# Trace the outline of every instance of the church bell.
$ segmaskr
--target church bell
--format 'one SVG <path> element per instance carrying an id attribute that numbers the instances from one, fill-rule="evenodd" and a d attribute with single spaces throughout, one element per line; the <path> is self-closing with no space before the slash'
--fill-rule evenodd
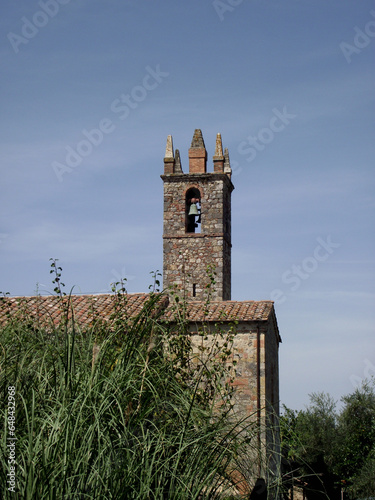
<path id="1" fill-rule="evenodd" d="M 199 212 L 197 208 L 196 203 L 191 203 L 188 215 L 190 216 L 191 215 L 198 216 L 199 214 Z"/>

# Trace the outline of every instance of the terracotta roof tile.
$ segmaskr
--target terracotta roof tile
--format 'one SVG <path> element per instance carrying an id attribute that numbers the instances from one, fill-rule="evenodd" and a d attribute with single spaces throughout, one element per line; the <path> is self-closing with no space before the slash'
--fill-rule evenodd
<path id="1" fill-rule="evenodd" d="M 187 318 L 191 321 L 195 322 L 208 321 L 232 321 L 236 320 L 241 321 L 268 321 L 273 310 L 273 301 L 222 301 L 210 303 L 207 307 L 204 302 L 188 302 L 186 309 Z M 173 313 L 170 307 L 164 316 L 168 319 L 173 319 Z"/>
<path id="2" fill-rule="evenodd" d="M 212 302 L 208 306 L 203 302 L 188 302 L 186 308 L 187 318 L 193 322 L 209 321 L 213 322 L 222 321 L 267 321 L 271 316 L 273 309 L 273 301 L 224 301 L 222 302 Z M 42 324 L 58 324 L 61 320 L 62 315 L 60 298 L 55 296 L 39 296 L 37 297 L 5 297 L 0 299 L 0 324 L 6 323 L 9 317 L 15 317 L 25 315 L 31 315 Z M 116 296 L 112 294 L 104 294 L 100 295 L 74 295 L 70 297 L 73 312 L 75 318 L 81 326 L 89 326 L 94 316 L 105 321 L 109 320 L 116 303 Z M 149 297 L 149 294 L 127 294 L 126 299 L 126 310 L 129 317 L 134 317 L 139 313 Z M 158 307 L 167 308 L 162 319 L 173 321 L 174 315 L 172 306 L 167 307 L 169 300 L 164 300 Z M 68 297 L 63 298 L 63 304 L 67 303 Z"/>
<path id="3" fill-rule="evenodd" d="M 44 325 L 59 324 L 62 318 L 62 305 L 66 305 L 70 299 L 69 318 L 72 318 L 72 311 L 76 320 L 83 326 L 89 325 L 93 320 L 94 316 L 105 321 L 109 319 L 111 314 L 114 310 L 116 302 L 116 296 L 112 294 L 104 294 L 102 295 L 74 295 L 61 299 L 56 296 L 20 297 L 16 297 L 12 298 L 6 297 L 0 299 L 0 324 L 6 323 L 9 316 L 13 317 L 32 316 Z M 149 296 L 148 294 L 129 294 L 126 296 L 127 312 L 130 317 L 136 316 L 142 309 Z"/>

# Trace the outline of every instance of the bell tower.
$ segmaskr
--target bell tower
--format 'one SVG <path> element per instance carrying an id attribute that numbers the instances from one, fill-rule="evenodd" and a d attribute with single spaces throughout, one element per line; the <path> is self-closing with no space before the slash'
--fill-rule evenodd
<path id="1" fill-rule="evenodd" d="M 189 173 L 183 173 L 179 151 L 173 149 L 172 136 L 168 136 L 164 164 L 164 173 L 161 177 L 164 184 L 163 251 L 163 285 L 165 289 L 175 286 L 182 291 L 187 299 L 201 301 L 207 297 L 207 286 L 210 281 L 207 271 L 208 267 L 215 270 L 215 283 L 211 291 L 213 301 L 231 300 L 231 193 L 234 188 L 231 179 L 231 171 L 228 150 L 223 151 L 221 135 L 217 133 L 215 152 L 213 159 L 213 172 L 207 172 L 207 154 L 201 130 L 196 128 L 189 151 Z"/>

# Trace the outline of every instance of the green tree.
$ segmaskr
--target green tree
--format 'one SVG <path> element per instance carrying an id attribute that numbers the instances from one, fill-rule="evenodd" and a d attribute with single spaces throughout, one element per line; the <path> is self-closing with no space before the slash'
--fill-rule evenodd
<path id="1" fill-rule="evenodd" d="M 310 395 L 310 406 L 305 410 L 297 411 L 284 407 L 284 413 L 281 418 L 281 433 L 285 482 L 288 489 L 291 485 L 291 478 L 299 478 L 294 483 L 304 484 L 307 499 L 328 498 L 332 500 L 341 498 L 341 489 L 349 499 L 368 498 L 375 493 L 375 399 L 374 380 L 366 382 L 352 393 L 341 398 L 343 406 L 340 411 L 336 411 L 336 403 L 329 394 L 319 393 Z"/>
<path id="2" fill-rule="evenodd" d="M 324 393 L 315 393 L 310 396 L 311 405 L 305 410 L 295 411 L 284 407 L 284 413 L 281 419 L 281 435 L 284 458 L 284 468 L 289 469 L 288 480 L 293 470 L 294 484 L 304 484 L 307 499 L 324 499 L 328 498 L 332 500 L 339 498 L 339 492 L 336 485 L 338 479 L 333 470 L 333 466 L 335 458 L 335 434 L 337 430 L 337 417 L 335 409 L 336 404 L 332 397 Z"/>
<path id="3" fill-rule="evenodd" d="M 338 432 L 337 443 L 338 449 L 336 466 L 336 470 L 344 483 L 345 487 L 351 498 L 365 497 L 374 494 L 375 490 L 375 403 L 374 380 L 364 382 L 361 388 L 356 389 L 353 393 L 342 398 L 344 405 L 338 419 Z"/>

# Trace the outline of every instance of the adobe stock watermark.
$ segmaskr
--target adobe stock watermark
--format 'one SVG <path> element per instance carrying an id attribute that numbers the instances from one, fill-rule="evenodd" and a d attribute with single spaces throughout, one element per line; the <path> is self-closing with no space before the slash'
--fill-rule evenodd
<path id="1" fill-rule="evenodd" d="M 231 160 L 230 163 L 231 168 L 232 172 L 232 176 L 236 176 L 240 174 L 241 173 L 243 169 L 240 165 L 240 163 L 235 160 Z"/>
<path id="2" fill-rule="evenodd" d="M 8 458 L 7 463 L 8 467 L 7 480 L 8 490 L 16 494 L 16 443 L 17 439 L 15 434 L 16 428 L 15 429 L 16 421 L 15 417 L 16 415 L 16 404 L 15 386 L 8 386 L 8 397 L 7 420 L 7 442 L 6 447 L 8 454 Z"/>
<path id="3" fill-rule="evenodd" d="M 112 292 L 120 286 L 125 288 L 126 284 L 130 281 L 134 280 L 137 277 L 133 275 L 128 275 L 126 272 L 126 268 L 127 267 L 123 266 L 120 272 L 118 269 L 113 268 L 111 271 L 111 275 L 112 277 L 111 281 L 106 289 L 102 289 L 99 293 L 110 293 Z"/>
<path id="4" fill-rule="evenodd" d="M 82 163 L 83 159 L 91 155 L 95 148 L 101 145 L 104 140 L 104 138 L 116 130 L 116 125 L 110 118 L 106 117 L 99 121 L 98 127 L 90 130 L 82 129 L 82 138 L 74 147 L 69 145 L 65 146 L 65 163 L 57 161 L 53 161 L 51 165 L 56 175 L 59 182 L 63 182 L 63 175 L 71 172 Z M 133 87 L 129 94 L 122 94 L 117 98 L 113 100 L 110 106 L 111 112 L 115 114 L 119 120 L 124 120 L 130 115 L 131 111 L 137 108 L 141 102 L 143 102 L 151 91 L 155 90 L 164 79 L 169 76 L 169 73 L 161 70 L 159 65 L 154 69 L 149 66 L 146 67 L 146 75 L 142 78 L 142 83 Z"/>
<path id="5" fill-rule="evenodd" d="M 243 0 L 214 0 L 212 4 L 221 22 L 222 21 L 224 20 L 224 14 L 227 12 L 233 12 L 235 7 L 243 3 Z"/>
<path id="6" fill-rule="evenodd" d="M 357 375 L 352 374 L 350 377 L 350 381 L 355 389 L 359 389 L 362 388 L 364 383 L 374 377 L 375 377 L 375 366 L 370 360 L 366 358 L 363 361 L 365 365 L 363 372 L 363 377 L 361 377 Z"/>
<path id="7" fill-rule="evenodd" d="M 127 275 L 125 266 L 122 268 L 120 272 L 114 268 L 110 271 L 112 275 L 115 279 L 116 280 L 110 283 L 110 288 L 113 292 L 113 288 L 116 287 L 116 284 L 120 284 L 124 286 L 128 281 L 132 281 L 137 277 L 132 275 Z"/>
<path id="8" fill-rule="evenodd" d="M 287 285 L 290 292 L 294 292 L 299 289 L 303 281 L 308 279 L 318 268 L 320 263 L 326 261 L 336 248 L 340 247 L 340 244 L 333 242 L 330 235 L 324 240 L 320 237 L 317 238 L 318 245 L 314 249 L 312 256 L 306 257 L 300 265 L 294 265 L 283 273 L 281 277 L 282 282 Z M 278 288 L 271 291 L 270 298 L 277 304 L 281 304 L 285 302 L 287 298 L 284 286 L 284 289 Z"/>
<path id="9" fill-rule="evenodd" d="M 247 155 L 246 161 L 251 162 L 255 159 L 258 153 L 263 151 L 267 145 L 274 141 L 275 135 L 285 130 L 286 126 L 290 124 L 291 120 L 295 119 L 297 115 L 288 113 L 285 104 L 281 112 L 276 108 L 272 108 L 273 115 L 269 121 L 269 126 L 260 129 L 256 136 L 249 135 L 245 141 L 240 142 L 237 149 L 238 153 L 242 155 Z"/>
<path id="10" fill-rule="evenodd" d="M 36 12 L 29 19 L 25 15 L 21 19 L 22 23 L 21 34 L 17 34 L 13 32 L 8 32 L 7 37 L 16 55 L 20 50 L 20 46 L 28 44 L 39 32 L 43 28 L 48 24 L 50 20 L 56 16 L 60 10 L 60 5 L 67 5 L 71 0 L 42 0 L 37 3 L 41 10 L 34 11 Z"/>
<path id="11" fill-rule="evenodd" d="M 354 27 L 355 34 L 352 43 L 345 42 L 341 42 L 339 46 L 346 60 L 349 65 L 351 63 L 353 54 L 357 54 L 361 53 L 363 49 L 367 47 L 371 43 L 371 38 L 375 38 L 375 19 L 374 19 L 367 22 L 363 29 L 362 29 L 357 26 Z M 375 18 L 375 10 L 370 11 L 370 15 Z"/>

